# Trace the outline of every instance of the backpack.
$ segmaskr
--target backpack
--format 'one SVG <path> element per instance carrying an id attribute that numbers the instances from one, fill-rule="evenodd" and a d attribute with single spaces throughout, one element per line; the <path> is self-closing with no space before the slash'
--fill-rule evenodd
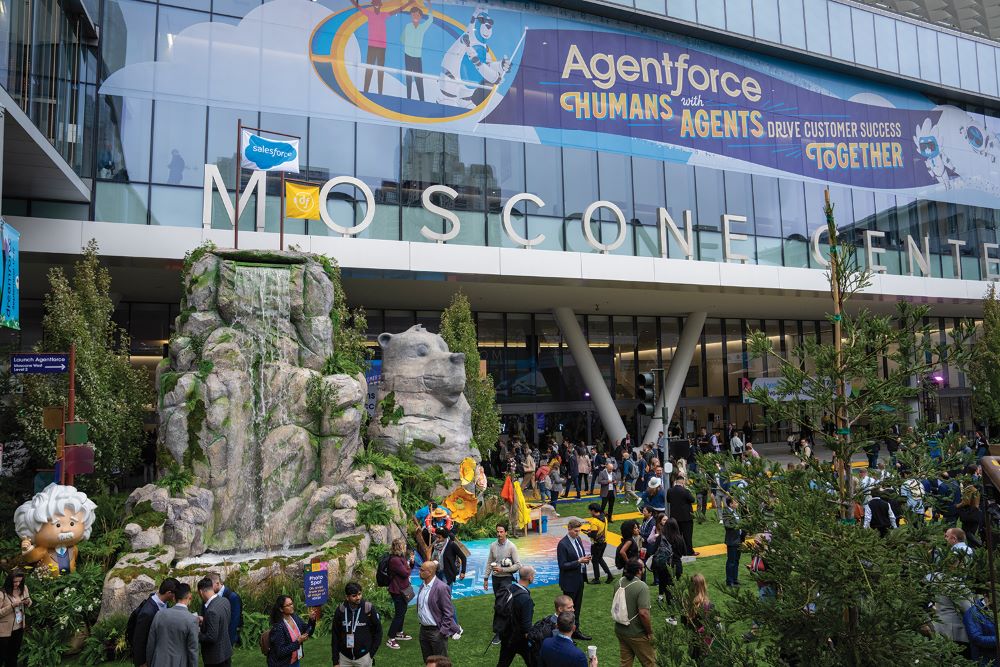
<path id="1" fill-rule="evenodd" d="M 550 615 L 545 617 L 536 623 L 531 627 L 526 635 L 529 645 L 530 651 L 537 657 L 540 653 L 542 645 L 545 639 L 552 636 L 556 628 L 555 615 Z"/>
<path id="2" fill-rule="evenodd" d="M 390 584 L 389 562 L 391 557 L 391 553 L 385 553 L 379 560 L 375 574 L 376 584 L 380 587 L 386 587 Z"/>
<path id="3" fill-rule="evenodd" d="M 495 602 L 495 613 L 494 628 L 502 638 L 508 638 L 514 635 L 515 631 L 513 613 L 513 600 L 515 596 L 522 589 L 511 586 L 506 595 L 502 595 L 497 598 Z"/>
<path id="4" fill-rule="evenodd" d="M 259 638 L 259 647 L 262 654 L 266 656 L 269 655 L 270 649 L 270 628 L 264 630 L 261 634 Z"/>
<path id="5" fill-rule="evenodd" d="M 623 464 L 623 475 L 625 479 L 634 479 L 638 476 L 635 473 L 635 467 L 634 463 L 630 458 L 626 458 Z"/>
<path id="6" fill-rule="evenodd" d="M 628 616 L 627 604 L 625 590 L 638 580 L 634 580 L 622 587 L 622 579 L 619 579 L 619 586 L 614 595 L 611 607 L 611 614 L 612 618 L 617 624 L 624 625 L 629 625 L 638 615 L 631 617 Z"/>
<path id="7" fill-rule="evenodd" d="M 659 546 L 653 557 L 653 564 L 654 568 L 664 570 L 668 569 L 673 560 L 674 555 L 673 548 L 669 540 L 661 537 Z"/>
<path id="8" fill-rule="evenodd" d="M 133 609 L 128 618 L 127 622 L 125 638 L 127 643 L 131 648 L 136 628 L 138 615 L 149 598 L 146 598 L 138 605 Z"/>

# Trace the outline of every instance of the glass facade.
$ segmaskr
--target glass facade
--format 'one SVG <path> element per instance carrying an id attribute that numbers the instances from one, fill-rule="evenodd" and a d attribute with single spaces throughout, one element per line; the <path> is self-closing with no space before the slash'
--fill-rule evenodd
<path id="1" fill-rule="evenodd" d="M 0 5 L 0 83 L 15 102 L 78 175 L 88 178 L 92 173 L 94 159 L 92 138 L 87 134 L 95 127 L 95 91 L 98 75 L 98 58 L 94 43 L 96 32 L 85 15 L 77 9 L 71 9 L 58 0 L 1 0 Z M 82 2 L 92 18 L 98 17 L 97 0 Z"/>

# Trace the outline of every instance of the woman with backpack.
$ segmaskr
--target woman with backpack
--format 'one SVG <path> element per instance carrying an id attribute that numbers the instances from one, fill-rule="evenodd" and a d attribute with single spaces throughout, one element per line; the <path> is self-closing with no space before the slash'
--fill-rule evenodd
<path id="1" fill-rule="evenodd" d="M 651 549 L 652 553 L 652 568 L 657 579 L 658 587 L 658 602 L 671 601 L 671 587 L 673 583 L 672 571 L 680 565 L 680 555 L 685 551 L 685 545 L 676 521 L 671 519 L 665 515 L 661 515 L 658 519 L 655 540 Z M 670 521 L 673 521 L 675 527 L 673 540 L 671 536 Z"/>
<path id="2" fill-rule="evenodd" d="M 304 621 L 295 613 L 294 602 L 290 596 L 278 595 L 270 614 L 271 627 L 267 634 L 266 646 L 262 636 L 261 649 L 267 656 L 267 667 L 299 667 L 303 654 L 302 645 L 314 634 L 319 607 L 310 609 L 308 623 Z"/>
<path id="3" fill-rule="evenodd" d="M 666 519 L 662 529 L 661 534 L 665 531 L 666 537 L 673 549 L 673 557 L 672 564 L 674 578 L 679 580 L 683 573 L 683 564 L 682 557 L 687 553 L 687 546 L 682 532 L 676 519 L 672 517 Z"/>
<path id="4" fill-rule="evenodd" d="M 410 580 L 410 576 L 414 563 L 412 556 L 409 556 L 406 541 L 401 538 L 396 538 L 391 545 L 391 549 L 387 565 L 388 583 L 388 590 L 394 604 L 394 614 L 388 630 L 386 646 L 391 649 L 400 649 L 398 641 L 408 641 L 413 638 L 403 632 L 403 626 L 409 601 L 415 596 Z"/>

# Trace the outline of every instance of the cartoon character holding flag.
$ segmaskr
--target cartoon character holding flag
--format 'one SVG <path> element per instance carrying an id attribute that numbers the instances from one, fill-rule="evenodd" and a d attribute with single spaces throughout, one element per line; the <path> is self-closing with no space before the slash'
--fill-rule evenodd
<path id="1" fill-rule="evenodd" d="M 493 34 L 493 21 L 486 8 L 477 7 L 472 16 L 465 32 L 458 38 L 443 56 L 439 103 L 472 109 L 482 102 L 492 87 L 500 83 L 511 67 L 511 59 L 505 55 L 499 62 L 489 51 L 487 44 Z"/>

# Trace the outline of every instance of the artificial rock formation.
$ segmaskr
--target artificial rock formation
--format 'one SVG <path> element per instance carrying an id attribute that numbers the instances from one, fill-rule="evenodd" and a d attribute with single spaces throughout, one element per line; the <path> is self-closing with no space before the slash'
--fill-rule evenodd
<path id="1" fill-rule="evenodd" d="M 210 250 L 196 256 L 184 278 L 186 290 L 166 366 L 159 369 L 160 405 L 159 448 L 170 460 L 193 471 L 196 487 L 210 493 L 204 522 L 200 513 L 177 511 L 164 525 L 164 540 L 169 532 L 179 555 L 197 555 L 207 549 L 217 551 L 325 542 L 334 531 L 333 508 L 327 501 L 347 492 L 346 480 L 360 445 L 360 428 L 366 385 L 363 376 L 323 375 L 323 370 L 333 353 L 334 284 L 321 262 L 311 255 L 295 252 Z M 399 507 L 393 498 L 389 507 Z"/>
<path id="2" fill-rule="evenodd" d="M 440 465 L 446 474 L 457 479 L 460 462 L 467 457 L 479 460 L 478 450 L 471 443 L 471 408 L 463 393 L 465 386 L 464 354 L 451 352 L 441 336 L 427 331 L 420 325 L 416 325 L 399 334 L 383 333 L 378 338 L 382 351 L 382 376 L 378 391 L 378 404 L 369 429 L 369 437 L 387 452 L 397 452 L 401 446 L 413 446 L 414 461 L 421 466 Z"/>

